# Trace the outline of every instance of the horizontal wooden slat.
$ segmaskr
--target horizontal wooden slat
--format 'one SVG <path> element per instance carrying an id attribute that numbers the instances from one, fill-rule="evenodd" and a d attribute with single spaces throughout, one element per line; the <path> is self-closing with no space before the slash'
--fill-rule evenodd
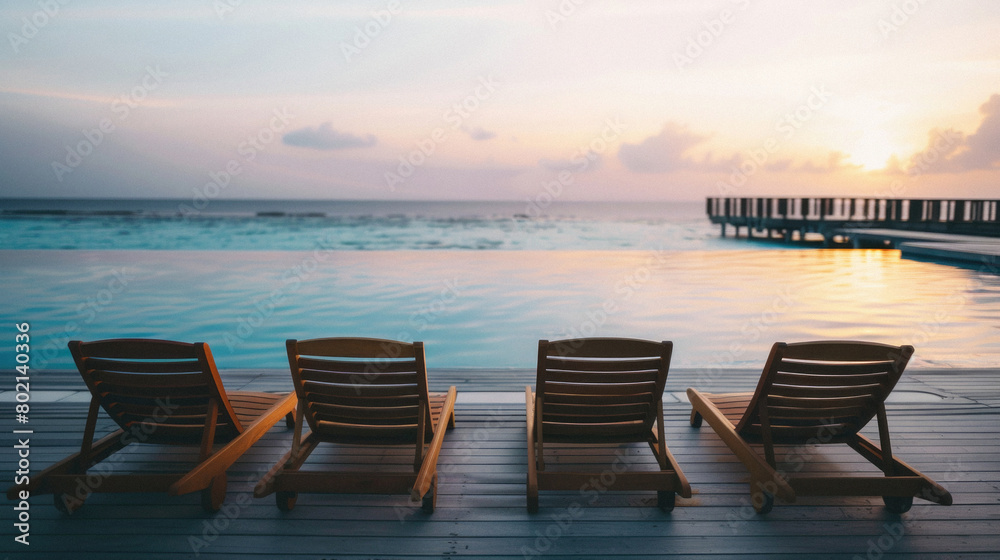
<path id="1" fill-rule="evenodd" d="M 319 339 L 301 340 L 297 341 L 298 352 L 300 356 L 334 356 L 348 358 L 369 358 L 373 356 L 377 357 L 400 358 L 414 358 L 414 346 L 409 343 L 383 339 L 365 338 L 327 338 Z"/>
<path id="2" fill-rule="evenodd" d="M 344 385 L 307 382 L 302 385 L 306 391 L 307 399 L 311 399 L 313 394 L 352 397 L 361 397 L 368 396 L 377 397 L 400 396 L 410 396 L 418 394 L 416 385 Z"/>
<path id="3" fill-rule="evenodd" d="M 396 421 L 400 419 L 416 419 L 420 410 L 419 406 L 369 407 L 345 406 L 311 402 L 308 407 L 318 415 L 335 416 L 360 420 L 381 419 Z"/>
<path id="4" fill-rule="evenodd" d="M 549 356 L 543 365 L 545 369 L 586 372 L 631 372 L 651 370 L 655 372 L 660 368 L 662 362 L 661 358 L 633 359 L 618 358 L 612 359 L 582 359 L 566 357 L 557 357 Z"/>
<path id="5" fill-rule="evenodd" d="M 784 385 L 813 386 L 841 386 L 860 385 L 881 384 L 888 381 L 888 376 L 884 373 L 879 373 L 848 375 L 815 375 L 792 373 L 776 373 L 773 379 L 773 383 Z"/>
<path id="6" fill-rule="evenodd" d="M 791 396 L 805 398 L 842 398 L 874 395 L 882 386 L 878 384 L 867 384 L 844 386 L 839 385 L 835 386 L 830 386 L 808 387 L 797 385 L 791 385 L 773 384 L 769 393 L 771 398 L 778 396 Z"/>
<path id="7" fill-rule="evenodd" d="M 196 345 L 182 342 L 148 339 L 111 339 L 98 341 L 86 342 L 81 345 L 84 357 L 113 357 L 128 360 L 157 359 L 196 359 L 198 355 Z"/>
<path id="8" fill-rule="evenodd" d="M 185 360 L 155 361 L 151 360 L 143 361 L 130 361 L 89 357 L 84 359 L 84 364 L 87 369 L 143 374 L 168 373 L 200 373 L 202 369 L 199 361 L 195 359 Z"/>
<path id="9" fill-rule="evenodd" d="M 854 375 L 878 373 L 886 373 L 891 370 L 893 362 L 888 361 L 872 362 L 814 362 L 790 360 L 785 359 L 781 362 L 777 369 L 781 372 L 794 373 L 801 373 L 817 375 Z"/>
<path id="10" fill-rule="evenodd" d="M 905 346 L 901 347 L 872 343 L 861 343 L 854 341 L 819 341 L 817 342 L 795 343 L 785 345 L 783 352 L 784 357 L 788 359 L 839 361 L 895 361 L 899 356 L 901 352 L 912 352 L 912 347 Z"/>
<path id="11" fill-rule="evenodd" d="M 618 414 L 596 415 L 582 415 L 562 414 L 558 413 L 552 414 L 546 413 L 546 417 L 542 424 L 547 425 L 551 423 L 591 425 L 599 426 L 600 425 L 621 423 L 644 422 L 646 418 L 644 415 L 636 414 Z"/>
<path id="12" fill-rule="evenodd" d="M 97 381 L 103 381 L 122 386 L 143 387 L 153 391 L 163 387 L 204 387 L 208 386 L 205 374 L 201 373 L 149 374 L 136 374 L 124 373 L 101 370 L 89 370 L 85 373 Z"/>
<path id="13" fill-rule="evenodd" d="M 415 372 L 393 373 L 374 375 L 359 373 L 348 373 L 324 371 L 309 369 L 303 369 L 298 372 L 304 381 L 313 381 L 346 385 L 358 385 L 356 386 L 387 384 L 417 384 L 419 377 Z"/>
<path id="14" fill-rule="evenodd" d="M 299 369 L 361 374 L 367 376 L 376 376 L 380 374 L 401 373 L 412 373 L 416 371 L 416 362 L 412 359 L 391 361 L 387 360 L 356 360 L 352 361 L 327 358 L 300 357 L 297 362 Z"/>
<path id="15" fill-rule="evenodd" d="M 191 386 L 165 387 L 155 390 L 151 390 L 147 387 L 135 385 L 126 386 L 104 382 L 96 383 L 97 392 L 110 398 L 121 400 L 160 401 L 171 404 L 177 402 L 206 401 L 214 396 L 207 386 Z"/>
<path id="16" fill-rule="evenodd" d="M 768 407 L 804 408 L 802 409 L 841 407 L 847 406 L 862 407 L 873 405 L 872 399 L 868 396 L 855 396 L 845 397 L 823 398 L 802 397 L 795 395 L 787 396 L 783 394 L 775 394 L 773 391 L 767 398 Z"/>
<path id="17" fill-rule="evenodd" d="M 609 371 L 589 372 L 554 370 L 548 370 L 539 381 L 539 385 L 556 382 L 601 384 L 655 382 L 658 377 L 658 371 Z"/>
<path id="18" fill-rule="evenodd" d="M 317 393 L 313 392 L 308 394 L 310 403 L 321 403 L 337 405 L 356 406 L 369 406 L 376 407 L 416 405 L 420 399 L 416 392 L 410 394 L 399 396 L 358 396 L 352 392 L 349 396 Z"/>
<path id="19" fill-rule="evenodd" d="M 548 356 L 595 357 L 599 358 L 614 357 L 624 357 L 628 358 L 643 357 L 659 357 L 663 351 L 663 346 L 659 343 L 645 340 L 622 338 L 583 338 L 552 341 L 548 343 Z"/>
<path id="20" fill-rule="evenodd" d="M 583 416 L 598 416 L 622 414 L 632 414 L 647 415 L 652 407 L 650 403 L 628 404 L 616 404 L 604 406 L 596 406 L 588 404 L 568 404 L 554 403 L 550 401 L 546 401 L 543 406 L 543 419 L 547 419 L 551 415 L 569 414 Z"/>
<path id="21" fill-rule="evenodd" d="M 546 383 L 546 395 L 557 393 L 564 395 L 598 395 L 602 394 L 611 395 L 624 395 L 651 394 L 656 387 L 655 383 L 603 384 L 577 384 L 556 382 Z"/>
<path id="22" fill-rule="evenodd" d="M 551 393 L 545 396 L 545 403 L 560 403 L 582 405 L 593 405 L 602 406 L 622 404 L 651 403 L 655 402 L 653 393 L 639 393 L 619 395 L 591 394 L 593 395 L 571 394 Z"/>

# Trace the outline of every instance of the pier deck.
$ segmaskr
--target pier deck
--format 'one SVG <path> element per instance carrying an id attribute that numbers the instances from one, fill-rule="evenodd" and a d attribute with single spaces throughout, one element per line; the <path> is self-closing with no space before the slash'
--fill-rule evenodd
<path id="1" fill-rule="evenodd" d="M 706 210 L 711 223 L 720 224 L 725 237 L 727 226 L 733 227 L 738 238 L 741 227 L 745 227 L 749 238 L 758 232 L 769 238 L 778 237 L 789 241 L 805 241 L 808 234 L 819 234 L 831 245 L 838 231 L 846 228 L 861 229 L 881 228 L 992 237 L 1000 237 L 999 200 L 939 199 L 813 198 L 757 197 L 753 198 L 706 198 Z"/>
<path id="2" fill-rule="evenodd" d="M 155 494 L 96 494 L 72 517 L 58 513 L 47 495 L 31 500 L 31 547 L 15 544 L 9 526 L 0 548 L 0 557 L 96 560 L 204 558 L 281 558 L 324 559 L 477 557 L 482 558 L 695 558 L 706 560 L 737 558 L 784 559 L 869 558 L 920 560 L 935 558 L 997 558 L 1000 552 L 997 522 L 1000 516 L 1000 370 L 908 370 L 887 403 L 895 453 L 937 480 L 954 495 L 955 506 L 943 507 L 916 500 L 911 511 L 901 516 L 886 512 L 879 498 L 803 497 L 795 504 L 778 503 L 768 516 L 756 516 L 749 504 L 746 471 L 709 427 L 690 428 L 684 390 L 691 385 L 708 391 L 753 390 L 760 370 L 672 370 L 665 395 L 666 440 L 696 492 L 668 515 L 657 510 L 653 493 L 604 493 L 595 497 L 575 492 L 543 494 L 539 514 L 528 514 L 525 507 L 525 431 L 523 386 L 534 382 L 533 370 L 430 370 L 432 389 L 458 385 L 457 428 L 447 436 L 441 456 L 441 481 L 437 512 L 427 516 L 401 496 L 302 494 L 293 512 L 281 513 L 272 500 L 251 498 L 255 480 L 287 449 L 292 432 L 279 423 L 230 470 L 228 508 L 213 516 L 202 512 L 197 496 L 172 497 Z M 39 372 L 32 378 L 32 468 L 35 472 L 75 450 L 79 443 L 89 398 L 76 372 Z M 228 389 L 290 390 L 287 372 L 278 370 L 226 370 L 221 373 Z M 313 456 L 317 459 L 376 468 L 389 462 L 412 462 L 412 457 L 370 448 L 355 448 Z M 183 464 L 195 454 L 142 445 L 125 462 L 134 466 Z M 611 451 L 596 453 L 565 446 L 551 464 L 606 462 Z M 826 446 L 818 455 L 860 466 L 864 460 L 838 446 Z M 637 469 L 646 466 L 649 449 L 638 446 L 624 450 Z M 13 452 L 0 455 L 0 468 L 11 474 L 16 466 Z M 13 406 L 3 406 L 0 417 L 12 427 Z M 111 420 L 103 419 L 97 431 L 110 431 Z M 13 402 L 9 392 L 0 394 L 0 402 Z"/>

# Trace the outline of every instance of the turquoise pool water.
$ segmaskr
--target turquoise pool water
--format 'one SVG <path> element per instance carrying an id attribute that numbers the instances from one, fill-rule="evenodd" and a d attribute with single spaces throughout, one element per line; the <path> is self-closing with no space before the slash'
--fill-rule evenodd
<path id="1" fill-rule="evenodd" d="M 13 332 L 14 322 L 31 322 L 34 368 L 72 368 L 66 340 L 133 336 L 209 342 L 221 368 L 285 367 L 284 339 L 353 335 L 425 341 L 429 367 L 534 367 L 537 339 L 576 336 L 626 336 L 675 341 L 675 367 L 759 367 L 774 340 L 861 339 L 916 346 L 914 364 L 947 367 L 996 367 L 1000 360 L 1000 278 L 987 272 L 901 259 L 895 250 L 757 250 L 735 242 L 730 250 L 440 250 L 342 251 L 318 247 L 310 251 L 36 250 L 0 250 L 3 319 Z"/>

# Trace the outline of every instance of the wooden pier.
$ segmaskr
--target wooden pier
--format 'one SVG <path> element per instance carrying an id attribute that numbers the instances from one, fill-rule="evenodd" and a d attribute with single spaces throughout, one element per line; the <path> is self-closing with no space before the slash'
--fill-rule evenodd
<path id="1" fill-rule="evenodd" d="M 889 199 L 867 198 L 784 198 L 772 197 L 750 198 L 725 198 L 709 197 L 706 202 L 707 213 L 712 223 L 721 224 L 723 237 L 728 226 L 734 227 L 736 237 L 740 236 L 740 228 L 746 228 L 748 238 L 783 239 L 787 241 L 806 241 L 810 235 L 821 236 L 824 243 L 829 246 L 851 243 L 844 230 L 859 230 L 875 228 L 992 237 L 1000 237 L 999 201 L 975 199 Z"/>

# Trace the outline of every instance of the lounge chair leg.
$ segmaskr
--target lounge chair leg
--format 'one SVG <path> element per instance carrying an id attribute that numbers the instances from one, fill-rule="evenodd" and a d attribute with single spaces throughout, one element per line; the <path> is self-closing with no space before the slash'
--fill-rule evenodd
<path id="1" fill-rule="evenodd" d="M 700 413 L 693 409 L 692 410 L 690 420 L 690 425 L 696 428 L 700 428 L 702 424 L 702 417 Z"/>
<path id="2" fill-rule="evenodd" d="M 676 500 L 676 493 L 673 491 L 657 491 L 657 505 L 660 510 L 664 512 L 670 512 L 674 509 Z"/>
<path id="3" fill-rule="evenodd" d="M 431 486 L 427 493 L 424 496 L 422 500 L 422 510 L 427 513 L 433 513 L 436 506 L 436 499 L 438 478 L 436 472 L 431 481 Z"/>
<path id="4" fill-rule="evenodd" d="M 766 490 L 760 489 L 758 484 L 758 488 L 754 488 L 754 484 L 751 484 L 751 501 L 755 511 L 759 514 L 767 514 L 772 510 L 774 503 L 774 495 Z"/>
<path id="5" fill-rule="evenodd" d="M 295 428 L 295 411 L 293 410 L 286 415 L 285 418 L 286 428 Z"/>
<path id="6" fill-rule="evenodd" d="M 911 509 L 913 502 L 913 496 L 907 497 L 883 496 L 883 500 L 885 505 L 888 510 L 894 513 L 899 514 L 905 513 Z"/>
<path id="7" fill-rule="evenodd" d="M 279 510 L 287 512 L 293 509 L 297 500 L 297 492 L 291 491 L 277 491 L 275 494 L 276 500 L 276 504 Z"/>
<path id="8" fill-rule="evenodd" d="M 213 479 L 209 486 L 201 491 L 201 500 L 203 509 L 207 512 L 212 513 L 219 511 L 226 497 L 227 483 L 227 475 L 223 473 Z"/>
<path id="9" fill-rule="evenodd" d="M 537 491 L 533 494 L 529 493 L 527 497 L 527 509 L 529 513 L 537 513 L 539 510 L 539 499 Z"/>

